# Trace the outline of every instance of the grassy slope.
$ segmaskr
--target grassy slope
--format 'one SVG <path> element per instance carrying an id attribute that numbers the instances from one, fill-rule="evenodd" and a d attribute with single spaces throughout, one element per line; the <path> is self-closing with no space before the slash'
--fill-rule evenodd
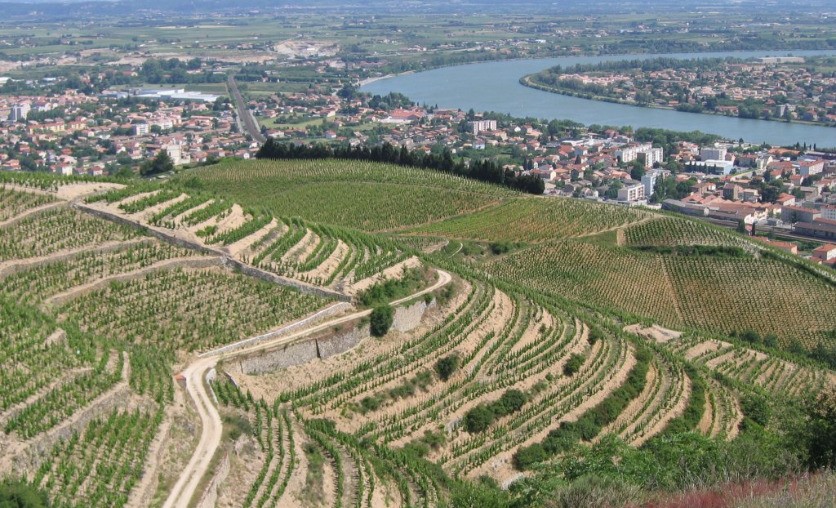
<path id="1" fill-rule="evenodd" d="M 434 172 L 365 162 L 331 160 L 327 161 L 228 161 L 213 167 L 191 171 L 181 177 L 186 183 L 226 195 L 243 204 L 264 207 L 278 215 L 292 215 L 315 221 L 374 231 L 405 229 L 411 234 L 488 242 L 508 241 L 540 244 L 500 257 L 489 257 L 482 266 L 490 273 L 547 293 L 564 296 L 588 305 L 645 318 L 671 326 L 694 327 L 724 333 L 753 329 L 762 335 L 775 334 L 786 344 L 796 338 L 809 348 L 826 338 L 836 319 L 836 287 L 782 261 L 760 258 L 724 258 L 702 255 L 674 256 L 636 250 L 630 247 L 695 245 L 752 246 L 749 242 L 735 233 L 690 220 L 646 211 L 574 200 L 527 197 L 501 188 Z"/>
<path id="2" fill-rule="evenodd" d="M 182 178 L 205 189 L 225 194 L 245 206 L 260 206 L 279 216 L 300 216 L 308 220 L 369 231 L 379 231 L 419 225 L 473 211 L 517 195 L 499 187 L 455 177 L 437 172 L 364 162 L 335 160 L 311 161 L 226 161 L 218 165 L 188 172 Z"/>

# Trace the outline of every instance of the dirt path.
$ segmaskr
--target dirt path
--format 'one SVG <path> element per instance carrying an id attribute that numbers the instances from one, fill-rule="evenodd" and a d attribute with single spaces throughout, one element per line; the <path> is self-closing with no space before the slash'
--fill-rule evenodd
<path id="1" fill-rule="evenodd" d="M 30 216 L 55 208 L 62 207 L 66 207 L 68 203 L 61 201 L 55 201 L 57 202 L 48 203 L 43 205 L 28 209 L 4 221 L 0 222 L 0 228 L 9 226 L 21 221 Z"/>
<path id="2" fill-rule="evenodd" d="M 165 502 L 162 508 L 187 508 L 199 483 L 208 469 L 211 461 L 220 443 L 222 432 L 222 422 L 219 414 L 206 390 L 205 375 L 218 362 L 214 357 L 199 359 L 187 367 L 182 374 L 186 381 L 186 390 L 195 403 L 197 411 L 202 423 L 202 430 L 199 443 L 191 459 L 179 478 Z"/>
<path id="3" fill-rule="evenodd" d="M 239 349 L 225 355 L 220 354 L 215 350 L 205 353 L 185 368 L 182 374 L 186 380 L 186 391 L 195 403 L 202 425 L 201 437 L 197 447 L 188 464 L 181 474 L 164 504 L 162 508 L 188 508 L 199 483 L 208 470 L 212 459 L 219 446 L 223 429 L 221 419 L 204 382 L 206 373 L 214 367 L 221 358 L 228 358 L 252 353 L 261 350 L 293 342 L 314 333 L 331 328 L 337 325 L 362 318 L 371 314 L 372 310 L 368 309 L 334 319 L 292 334 L 272 340 L 265 341 L 251 347 Z M 447 271 L 437 270 L 439 276 L 436 283 L 410 296 L 391 302 L 395 306 L 432 292 L 450 282 L 453 278 Z"/>

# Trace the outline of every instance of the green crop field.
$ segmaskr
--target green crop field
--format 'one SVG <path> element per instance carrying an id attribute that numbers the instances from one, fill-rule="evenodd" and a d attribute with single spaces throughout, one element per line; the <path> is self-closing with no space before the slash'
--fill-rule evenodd
<path id="1" fill-rule="evenodd" d="M 535 198 L 520 198 L 486 210 L 423 227 L 416 230 L 417 232 L 459 239 L 467 239 L 487 241 L 536 242 L 594 233 L 626 225 L 650 217 L 651 213 L 618 206 L 589 203 L 573 199 Z"/>
<path id="2" fill-rule="evenodd" d="M 369 231 L 387 230 L 422 224 L 473 211 L 513 195 L 509 190 L 432 171 L 356 161 L 328 160 L 310 161 L 229 161 L 218 165 L 185 173 L 181 179 L 204 190 L 223 193 L 242 205 L 261 207 L 276 215 L 303 218 L 307 220 Z"/>
<path id="3" fill-rule="evenodd" d="M 796 440 L 783 439 L 816 418 L 801 402 L 833 388 L 833 374 L 816 355 L 833 350 L 836 290 L 831 272 L 713 226 L 651 211 L 572 200 L 529 196 L 436 172 L 352 161 L 229 162 L 186 171 L 166 183 L 134 182 L 66 205 L 51 192 L 66 182 L 59 178 L 15 179 L 16 189 L 0 191 L 0 325 L 4 341 L 0 353 L 0 444 L 10 451 L 0 464 L 46 494 L 56 506 L 126 506 L 164 499 L 196 449 L 204 420 L 189 409 L 195 377 L 179 383 L 198 354 L 242 340 L 258 345 L 263 335 L 318 312 L 336 299 L 349 300 L 333 317 L 315 316 L 313 336 L 228 358 L 228 349 L 214 357 L 215 376 L 203 378 L 223 430 L 204 482 L 228 464 L 237 481 L 217 487 L 222 504 L 249 507 L 290 504 L 370 507 L 387 498 L 393 506 L 463 506 L 476 495 L 495 500 L 494 506 L 544 506 L 555 492 L 567 500 L 590 473 L 625 479 L 602 503 L 615 505 L 624 493 L 650 500 L 658 493 L 784 475 L 797 469 L 807 453 Z M 408 277 L 416 262 L 451 273 L 452 281 L 391 311 L 392 326 L 380 339 L 367 336 L 382 306 L 362 315 L 364 294 L 396 299 L 398 284 L 386 278 Z M 503 492 L 475 479 L 483 477 L 527 489 Z M 612 470 L 615 456 L 624 469 Z"/>

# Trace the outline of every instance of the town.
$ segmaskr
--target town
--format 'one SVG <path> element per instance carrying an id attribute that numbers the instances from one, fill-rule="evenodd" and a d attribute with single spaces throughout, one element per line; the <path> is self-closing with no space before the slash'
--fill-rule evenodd
<path id="1" fill-rule="evenodd" d="M 11 171 L 46 171 L 58 174 L 103 176 L 136 171 L 141 162 L 165 151 L 174 166 L 209 164 L 225 157 L 254 158 L 259 146 L 256 137 L 268 137 L 294 143 L 331 143 L 357 147 L 384 143 L 426 153 L 445 149 L 464 161 L 489 159 L 501 162 L 504 170 L 520 175 L 534 175 L 544 180 L 545 196 L 560 196 L 632 206 L 659 208 L 697 217 L 760 236 L 777 247 L 799 254 L 799 244 L 774 240 L 775 236 L 801 238 L 801 254 L 832 265 L 836 260 L 836 248 L 816 245 L 813 241 L 836 243 L 836 155 L 803 148 L 792 149 L 723 141 L 712 135 L 695 141 L 655 137 L 653 131 L 583 126 L 568 122 L 517 119 L 504 115 L 418 106 L 402 95 L 370 96 L 347 84 L 338 89 L 330 83 L 301 92 L 285 92 L 250 98 L 239 113 L 227 97 L 172 88 L 124 88 L 88 95 L 77 89 L 67 89 L 58 95 L 0 96 L 0 118 L 7 119 L 0 127 L 0 169 Z M 258 123 L 260 131 L 249 133 L 243 119 L 250 115 Z"/>
<path id="2" fill-rule="evenodd" d="M 625 61 L 594 65 L 579 65 L 568 69 L 552 68 L 522 79 L 523 84 L 542 87 L 548 91 L 642 106 L 673 109 L 694 113 L 711 113 L 736 117 L 791 122 L 796 121 L 826 125 L 836 125 L 836 78 L 832 71 L 833 57 L 763 57 L 744 60 L 737 58 L 677 60 L 662 58 L 639 61 Z"/>

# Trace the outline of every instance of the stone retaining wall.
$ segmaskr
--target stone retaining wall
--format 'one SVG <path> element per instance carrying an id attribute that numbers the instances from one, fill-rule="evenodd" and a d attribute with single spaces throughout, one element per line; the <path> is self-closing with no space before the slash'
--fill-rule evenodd
<path id="1" fill-rule="evenodd" d="M 241 372 L 245 374 L 262 374 L 306 363 L 318 359 L 326 359 L 346 352 L 356 347 L 364 340 L 371 337 L 369 324 L 365 324 L 358 328 L 353 326 L 347 331 L 341 331 L 325 336 L 313 337 L 296 342 L 262 353 L 258 353 L 238 360 L 237 365 Z M 405 307 L 396 307 L 392 328 L 399 331 L 404 332 L 412 330 L 419 326 L 427 310 L 437 305 L 435 300 L 427 304 L 423 299 Z"/>
<path id="2" fill-rule="evenodd" d="M 256 356 L 244 358 L 239 361 L 240 371 L 246 374 L 261 374 L 297 365 L 303 364 L 318 358 L 318 350 L 316 340 L 311 340 L 303 342 L 289 344 L 277 349 Z"/>
<path id="3" fill-rule="evenodd" d="M 75 201 L 71 206 L 97 217 L 127 226 L 141 229 L 148 234 L 161 240 L 179 247 L 198 251 L 202 253 L 222 257 L 224 266 L 237 270 L 246 275 L 264 280 L 275 284 L 292 287 L 304 293 L 347 302 L 352 299 L 348 296 L 341 293 L 277 275 L 244 263 L 230 257 L 228 253 L 220 249 L 209 247 L 198 242 L 179 237 L 170 232 L 129 219 L 118 214 L 97 208 Z"/>
<path id="4" fill-rule="evenodd" d="M 315 340 L 319 359 L 326 359 L 336 355 L 344 353 L 352 349 L 365 339 L 370 337 L 370 329 L 369 325 L 364 325 L 363 327 L 354 329 L 346 333 L 341 333 Z"/>
<path id="5" fill-rule="evenodd" d="M 403 332 L 411 331 L 419 326 L 424 315 L 429 308 L 435 307 L 436 303 L 435 299 L 428 303 L 422 299 L 406 307 L 396 307 L 393 319 L 392 328 L 398 331 Z"/>

